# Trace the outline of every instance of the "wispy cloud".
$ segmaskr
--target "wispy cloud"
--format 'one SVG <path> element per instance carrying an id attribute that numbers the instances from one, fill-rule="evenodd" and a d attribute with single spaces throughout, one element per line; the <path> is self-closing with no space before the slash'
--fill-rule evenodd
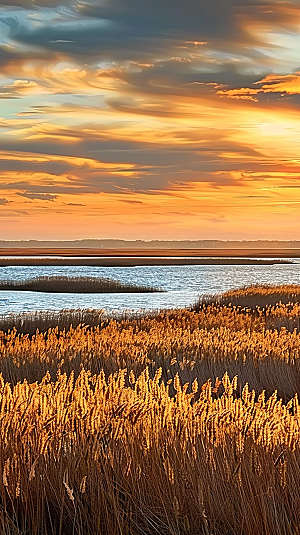
<path id="1" fill-rule="evenodd" d="M 16 194 L 29 199 L 34 200 L 36 199 L 46 201 L 54 201 L 57 197 L 57 195 L 44 194 L 40 193 L 33 193 L 27 192 L 21 193 L 19 192 Z"/>

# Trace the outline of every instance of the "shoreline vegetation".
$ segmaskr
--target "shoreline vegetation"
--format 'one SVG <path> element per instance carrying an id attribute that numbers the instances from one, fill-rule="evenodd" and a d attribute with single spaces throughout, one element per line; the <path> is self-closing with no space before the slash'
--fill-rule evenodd
<path id="1" fill-rule="evenodd" d="M 106 278 L 81 276 L 76 277 L 58 276 L 42 276 L 34 278 L 19 281 L 11 280 L 0 280 L 0 291 L 29 291 L 55 293 L 146 293 L 163 292 L 164 290 L 148 286 L 125 283 L 115 280 Z"/>
<path id="2" fill-rule="evenodd" d="M 272 329 L 279 330 L 283 328 L 292 333 L 296 328 L 300 331 L 300 285 L 293 284 L 287 285 L 254 285 L 248 286 L 218 294 L 204 295 L 193 305 L 187 309 L 159 310 L 136 312 L 129 311 L 109 313 L 101 309 L 65 309 L 58 311 L 41 311 L 0 314 L 0 331 L 6 332 L 13 329 L 22 334 L 34 335 L 36 331 L 43 332 L 57 327 L 59 331 L 68 330 L 72 327 L 76 328 L 81 325 L 91 328 L 106 325 L 111 321 L 122 322 L 131 321 L 138 322 L 146 317 L 149 319 L 172 316 L 178 314 L 202 313 L 206 316 L 210 310 L 223 311 L 233 317 L 244 318 L 251 318 L 250 325 L 259 325 L 260 329 Z M 238 322 L 238 326 L 243 327 L 243 323 Z"/>
<path id="3" fill-rule="evenodd" d="M 268 285 L 270 284 L 258 285 L 254 284 L 237 289 L 231 290 L 218 294 L 204 296 L 200 298 L 198 303 L 194 306 L 194 310 L 200 309 L 205 304 L 215 304 L 220 306 L 239 307 L 249 308 L 253 310 L 263 310 L 265 315 L 270 315 L 276 310 L 280 309 L 281 305 L 292 305 L 300 302 L 300 285 L 293 284 L 277 285 Z"/>
<path id="4" fill-rule="evenodd" d="M 36 314 L 25 314 L 0 318 L 0 472 L 1 527 L 4 535 L 49 535 L 262 535 L 297 535 L 300 522 L 300 311 L 300 285 L 254 286 L 203 298 L 190 309 L 158 311 L 149 315 L 111 317 L 102 311 L 66 311 Z"/>
<path id="5" fill-rule="evenodd" d="M 195 258 L 177 257 L 167 258 L 169 257 L 153 257 L 149 256 L 145 257 L 141 256 L 137 257 L 134 256 L 130 257 L 95 257 L 89 258 L 83 256 L 79 258 L 69 257 L 42 257 L 38 258 L 34 256 L 18 258 L 14 257 L 8 258 L 0 256 L 0 267 L 15 266 L 84 266 L 107 267 L 124 267 L 147 266 L 172 266 L 195 265 L 263 265 L 286 264 L 293 264 L 293 261 L 281 258 L 270 259 L 266 258 L 250 258 L 228 257 L 217 258 L 213 257 L 199 257 Z"/>
<path id="6" fill-rule="evenodd" d="M 226 258 L 230 257 L 265 258 L 300 258 L 300 247 L 280 247 L 276 248 L 264 247 L 246 247 L 242 248 L 232 247 L 226 248 L 222 247 L 208 248 L 198 248 L 194 247 L 186 248 L 179 247 L 141 248 L 136 247 L 110 248 L 104 247 L 100 248 L 42 247 L 0 247 L 0 257 L 11 256 L 51 256 L 74 257 L 167 257 L 187 257 L 214 258 L 219 257 Z"/>

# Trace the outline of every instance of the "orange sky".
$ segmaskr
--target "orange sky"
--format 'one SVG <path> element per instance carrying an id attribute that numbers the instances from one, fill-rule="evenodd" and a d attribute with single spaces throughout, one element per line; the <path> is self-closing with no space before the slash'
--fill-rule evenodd
<path id="1" fill-rule="evenodd" d="M 92 238 L 157 239 L 299 239 L 300 221 L 300 80 L 299 49 L 300 7 L 297 2 L 258 1 L 255 5 L 244 0 L 93 0 L 86 2 L 71 0 L 0 0 L 0 239 L 69 239 Z"/>

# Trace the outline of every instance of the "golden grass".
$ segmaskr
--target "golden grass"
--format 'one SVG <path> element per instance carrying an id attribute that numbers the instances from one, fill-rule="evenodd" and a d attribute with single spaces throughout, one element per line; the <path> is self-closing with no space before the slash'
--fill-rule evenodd
<path id="1" fill-rule="evenodd" d="M 0 333 L 0 474 L 0 534 L 73 535 L 298 535 L 300 523 L 300 409 L 298 398 L 300 391 L 300 331 L 292 327 L 299 315 L 299 304 L 270 306 L 263 310 L 203 303 L 199 309 L 162 312 L 152 316 L 115 320 L 98 314 L 98 326 L 79 326 L 67 330 L 53 329 L 32 335 L 12 331 Z M 289 330 L 281 325 L 281 321 L 287 321 Z"/>
<path id="2" fill-rule="evenodd" d="M 279 303 L 284 304 L 298 303 L 300 300 L 300 285 L 295 284 L 273 285 L 266 285 L 253 285 L 238 289 L 225 292 L 221 294 L 217 294 L 212 296 L 208 296 L 205 300 L 206 303 L 212 302 L 224 305 L 237 306 L 253 308 L 263 308 L 267 306 L 277 306 Z M 201 304 L 202 300 L 198 303 Z"/>
<path id="3" fill-rule="evenodd" d="M 300 390 L 300 332 L 295 328 L 299 321 L 299 305 L 281 306 L 254 313 L 250 310 L 216 305 L 203 305 L 199 312 L 184 310 L 162 312 L 149 316 L 117 320 L 111 319 L 100 312 L 73 313 L 58 327 L 31 335 L 14 330 L 0 333 L 0 370 L 6 380 L 14 384 L 25 379 L 31 382 L 40 380 L 48 370 L 54 380 L 59 369 L 69 375 L 73 370 L 77 378 L 82 367 L 96 375 L 103 369 L 107 375 L 125 367 L 138 375 L 148 366 L 154 371 L 161 366 L 163 379 L 167 381 L 179 371 L 183 380 L 190 383 L 197 377 L 200 382 L 222 376 L 227 371 L 232 375 L 238 374 L 241 386 L 247 382 L 257 391 L 265 389 L 270 395 L 276 388 L 281 396 L 288 399 Z M 79 325 L 70 328 L 71 319 L 91 319 L 97 326 Z M 47 325 L 47 314 L 43 321 L 37 322 L 40 326 Z M 37 327 L 34 315 L 30 328 Z M 24 319 L 24 328 L 29 326 Z M 12 317 L 8 322 L 11 328 Z M 53 322 L 56 318 L 50 315 Z"/>
<path id="4" fill-rule="evenodd" d="M 187 385 L 182 386 L 179 376 L 175 376 L 172 385 L 176 393 L 172 398 L 168 386 L 160 380 L 160 369 L 151 380 L 147 369 L 136 379 L 131 372 L 128 385 L 125 371 L 120 371 L 106 379 L 103 373 L 93 376 L 83 370 L 74 384 L 73 376 L 59 375 L 55 382 L 47 374 L 40 383 L 29 384 L 25 381 L 12 389 L 3 380 L 1 385 L 0 424 L 1 448 L 0 452 L 2 521 L 7 533 L 26 533 L 139 534 L 143 533 L 202 534 L 281 534 L 296 533 L 300 518 L 299 499 L 299 427 L 300 407 L 296 396 L 286 406 L 274 395 L 266 401 L 263 393 L 256 399 L 246 385 L 240 397 L 236 397 L 237 379 L 230 381 L 227 374 L 213 386 L 207 381 L 198 393 L 198 384 L 194 382 L 190 394 Z M 217 394 L 222 384 L 224 394 Z"/>

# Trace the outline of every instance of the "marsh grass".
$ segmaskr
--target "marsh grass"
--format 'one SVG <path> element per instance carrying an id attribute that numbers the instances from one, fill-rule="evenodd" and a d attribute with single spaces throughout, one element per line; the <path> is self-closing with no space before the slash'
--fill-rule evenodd
<path id="1" fill-rule="evenodd" d="M 209 381 L 199 387 L 195 380 L 190 393 L 177 374 L 169 385 L 161 381 L 159 368 L 152 379 L 147 369 L 137 377 L 122 370 L 106 378 L 103 372 L 93 377 L 83 369 L 77 379 L 59 374 L 54 382 L 48 374 L 38 383 L 29 384 L 25 381 L 11 389 L 7 383 L 2 382 L 0 433 L 1 437 L 0 466 L 2 477 L 0 488 L 2 532 L 8 534 L 79 534 L 132 535 L 153 534 L 192 535 L 196 534 L 237 535 L 285 535 L 296 534 L 300 519 L 299 467 L 300 463 L 299 436 L 300 407 L 296 396 L 285 406 L 274 393 L 268 400 L 262 393 L 258 398 L 247 386 L 237 396 L 237 378 L 230 380 L 227 374 L 213 384 Z M 171 384 L 175 394 L 169 394 Z"/>
<path id="2" fill-rule="evenodd" d="M 297 330 L 289 331 L 284 327 L 280 329 L 266 329 L 267 316 L 254 316 L 252 312 L 216 305 L 208 305 L 198 312 L 183 310 L 161 312 L 153 315 L 114 319 L 100 312 L 92 311 L 77 315 L 73 312 L 66 322 L 60 326 L 32 334 L 25 334 L 14 329 L 0 333 L 0 369 L 5 380 L 13 384 L 26 379 L 31 382 L 40 380 L 48 370 L 54 380 L 59 369 L 69 375 L 73 371 L 77 378 L 82 367 L 96 375 L 103 369 L 106 375 L 124 368 L 138 375 L 148 366 L 151 374 L 162 368 L 162 377 L 166 382 L 179 373 L 183 381 L 191 384 L 196 377 L 201 383 L 222 376 L 227 371 L 232 375 L 238 375 L 241 386 L 247 382 L 257 391 L 266 390 L 270 395 L 276 388 L 282 398 L 289 399 L 300 390 L 300 334 Z M 89 319 L 98 325 L 80 324 L 64 328 L 73 319 Z M 44 325 L 49 325 L 46 316 Z"/>
<path id="3" fill-rule="evenodd" d="M 81 276 L 77 277 L 57 276 L 42 276 L 31 279 L 27 279 L 19 281 L 9 280 L 0 280 L 0 291 L 29 291 L 40 292 L 63 293 L 137 293 L 162 292 L 162 289 L 141 285 L 136 285 L 106 278 L 94 277 L 85 277 Z"/>
<path id="4" fill-rule="evenodd" d="M 300 522 L 300 359 L 300 331 L 290 327 L 299 314 L 299 303 L 268 305 L 263 309 L 203 302 L 196 310 L 164 311 L 148 316 L 111 318 L 99 311 L 72 311 L 63 325 L 30 334 L 13 330 L 0 333 L 0 484 L 0 532 L 6 535 L 255 535 L 298 535 Z M 71 319 L 90 320 L 90 324 L 69 326 Z M 49 316 L 41 322 L 37 316 L 30 327 L 49 324 Z M 279 324 L 288 318 L 290 330 Z"/>
<path id="5" fill-rule="evenodd" d="M 258 308 L 262 309 L 266 307 L 277 306 L 281 304 L 292 304 L 300 302 L 300 285 L 295 284 L 273 285 L 264 284 L 266 285 L 257 284 L 243 287 L 238 289 L 230 290 L 224 293 L 209 295 L 201 297 L 199 301 L 195 306 L 196 308 L 204 303 L 208 304 L 215 303 L 220 305 L 244 307 L 254 309 Z"/>

